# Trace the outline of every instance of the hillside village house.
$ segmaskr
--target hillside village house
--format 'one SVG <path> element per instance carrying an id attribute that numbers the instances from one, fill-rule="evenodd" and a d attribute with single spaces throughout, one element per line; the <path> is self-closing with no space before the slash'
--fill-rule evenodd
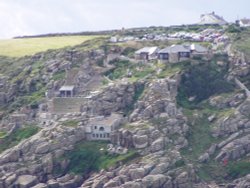
<path id="1" fill-rule="evenodd" d="M 157 59 L 157 53 L 159 49 L 157 48 L 159 47 L 145 47 L 135 52 L 135 59 L 140 60 L 148 61 L 150 60 Z"/>
<path id="2" fill-rule="evenodd" d="M 226 25 L 227 23 L 224 19 L 224 18 L 215 14 L 215 12 L 211 12 L 213 13 L 203 14 L 200 16 L 200 22 L 197 24 L 204 25 Z"/>
<path id="3" fill-rule="evenodd" d="M 182 45 L 173 45 L 169 47 L 163 49 L 158 52 L 158 59 L 163 62 L 177 62 L 185 60 L 190 58 L 190 50 L 186 47 Z"/>
<path id="4" fill-rule="evenodd" d="M 122 121 L 122 119 L 123 119 L 121 114 L 111 114 L 110 116 L 106 117 L 102 116 L 91 119 L 87 125 L 86 124 L 85 131 L 87 140 L 110 140 L 111 133 L 118 128 Z"/>
<path id="5" fill-rule="evenodd" d="M 190 58 L 191 57 L 198 55 L 204 55 L 208 54 L 208 49 L 200 45 L 196 44 L 193 44 L 189 45 L 173 45 L 169 47 L 163 49 L 158 52 L 158 60 L 164 63 L 169 62 L 173 63 L 186 60 Z"/>
<path id="6" fill-rule="evenodd" d="M 239 23 L 240 27 L 250 27 L 250 19 L 248 19 L 244 18 L 244 19 L 239 20 Z"/>
<path id="7" fill-rule="evenodd" d="M 75 87 L 73 86 L 63 86 L 59 89 L 60 95 L 60 97 L 73 97 L 74 95 L 74 91 Z"/>
<path id="8" fill-rule="evenodd" d="M 206 48 L 198 44 L 191 44 L 190 47 L 191 54 L 194 56 L 195 55 L 207 55 L 209 52 L 210 51 Z"/>

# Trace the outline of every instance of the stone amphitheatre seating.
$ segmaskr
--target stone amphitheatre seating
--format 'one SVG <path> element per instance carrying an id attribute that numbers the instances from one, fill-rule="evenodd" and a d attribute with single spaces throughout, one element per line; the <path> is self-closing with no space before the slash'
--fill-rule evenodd
<path id="1" fill-rule="evenodd" d="M 86 102 L 86 100 L 85 98 L 77 97 L 72 97 L 70 98 L 54 98 L 53 101 L 53 113 L 59 114 L 74 113 L 80 112 L 80 109 L 82 105 Z"/>

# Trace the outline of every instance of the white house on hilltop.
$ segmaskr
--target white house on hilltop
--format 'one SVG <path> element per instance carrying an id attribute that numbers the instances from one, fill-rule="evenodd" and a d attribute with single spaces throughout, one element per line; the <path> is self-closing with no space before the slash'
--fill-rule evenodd
<path id="1" fill-rule="evenodd" d="M 244 19 L 239 20 L 239 23 L 240 27 L 250 27 L 250 19 L 248 19 L 244 18 Z"/>
<path id="2" fill-rule="evenodd" d="M 197 24 L 204 25 L 225 25 L 227 24 L 227 20 L 226 22 L 223 17 L 216 15 L 215 12 L 211 12 L 213 13 L 203 14 L 200 16 L 200 22 Z"/>

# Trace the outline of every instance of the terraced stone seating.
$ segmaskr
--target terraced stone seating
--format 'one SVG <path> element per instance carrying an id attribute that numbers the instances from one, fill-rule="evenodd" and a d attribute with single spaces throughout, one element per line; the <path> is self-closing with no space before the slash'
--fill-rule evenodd
<path id="1" fill-rule="evenodd" d="M 75 97 L 71 98 L 54 98 L 53 101 L 53 113 L 64 114 L 69 113 L 73 113 L 80 112 L 80 110 L 81 106 L 85 104 L 86 100 L 86 99 L 78 97 L 79 98 Z"/>

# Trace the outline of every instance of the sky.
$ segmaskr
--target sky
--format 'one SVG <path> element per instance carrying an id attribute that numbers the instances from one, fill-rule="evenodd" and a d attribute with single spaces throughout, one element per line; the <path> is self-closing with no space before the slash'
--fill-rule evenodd
<path id="1" fill-rule="evenodd" d="M 9 38 L 16 36 L 31 35 L 51 33 L 71 32 L 92 31 L 127 28 L 146 26 L 163 26 L 187 24 L 191 24 L 199 22 L 200 15 L 204 13 L 209 13 L 213 11 L 217 14 L 224 17 L 228 21 L 232 22 L 239 18 L 250 18 L 250 13 L 249 9 L 250 5 L 250 0 L 0 0 L 0 39 Z"/>

